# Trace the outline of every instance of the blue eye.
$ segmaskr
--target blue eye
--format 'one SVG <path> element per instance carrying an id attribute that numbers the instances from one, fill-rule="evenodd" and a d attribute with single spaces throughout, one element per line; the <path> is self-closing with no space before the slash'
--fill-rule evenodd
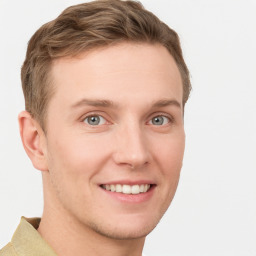
<path id="1" fill-rule="evenodd" d="M 154 125 L 161 126 L 159 125 L 164 125 L 170 122 L 170 119 L 167 117 L 159 115 L 160 116 L 156 116 L 151 119 L 149 123 Z"/>
<path id="2" fill-rule="evenodd" d="M 84 122 L 88 124 L 88 125 L 95 126 L 104 124 L 106 121 L 102 116 L 96 115 L 91 115 L 93 116 L 86 117 L 84 120 Z"/>

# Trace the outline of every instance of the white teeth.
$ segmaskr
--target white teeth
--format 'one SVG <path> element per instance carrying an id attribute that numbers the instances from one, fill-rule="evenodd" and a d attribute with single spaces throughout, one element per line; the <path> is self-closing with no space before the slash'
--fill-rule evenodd
<path id="1" fill-rule="evenodd" d="M 115 184 L 117 185 L 112 184 L 108 184 L 106 185 L 102 185 L 103 188 L 109 191 L 114 192 L 122 193 L 127 194 L 135 194 L 144 193 L 148 191 L 150 187 L 150 184 L 134 185 L 127 185 Z"/>
<path id="2" fill-rule="evenodd" d="M 134 185 L 133 184 L 131 193 L 134 194 L 139 194 L 140 192 L 140 190 L 139 185 Z"/>
<path id="3" fill-rule="evenodd" d="M 122 192 L 122 185 L 118 184 L 116 186 L 116 192 Z"/>
<path id="4" fill-rule="evenodd" d="M 150 186 L 151 185 L 148 184 L 144 185 L 144 192 L 147 192 Z"/>
<path id="5" fill-rule="evenodd" d="M 131 194 L 131 186 L 127 185 L 123 185 L 122 193 L 123 192 L 125 194 Z"/>

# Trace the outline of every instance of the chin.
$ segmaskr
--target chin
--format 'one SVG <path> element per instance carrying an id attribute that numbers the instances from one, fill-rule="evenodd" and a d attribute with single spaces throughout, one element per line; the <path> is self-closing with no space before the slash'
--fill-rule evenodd
<path id="1" fill-rule="evenodd" d="M 154 229 L 160 220 L 162 216 L 161 217 L 157 216 L 153 216 L 153 218 L 134 218 L 132 217 L 127 219 L 119 220 L 117 219 L 111 223 L 104 223 L 96 224 L 95 222 L 88 225 L 92 230 L 98 234 L 108 238 L 119 240 L 130 240 L 144 238 Z"/>
<path id="2" fill-rule="evenodd" d="M 130 240 L 144 238 L 154 229 L 156 225 L 152 227 L 153 226 L 139 227 L 134 228 L 128 227 L 130 228 L 120 226 L 112 228 L 105 228 L 101 226 L 98 226 L 94 224 L 92 224 L 91 227 L 95 232 L 102 236 L 113 239 L 118 240 Z"/>

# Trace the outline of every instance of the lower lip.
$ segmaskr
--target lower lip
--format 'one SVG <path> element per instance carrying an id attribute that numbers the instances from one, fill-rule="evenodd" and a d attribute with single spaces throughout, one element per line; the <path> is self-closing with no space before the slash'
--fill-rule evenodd
<path id="1" fill-rule="evenodd" d="M 126 194 L 117 192 L 113 192 L 106 190 L 102 188 L 101 188 L 103 192 L 104 192 L 109 196 L 116 200 L 121 201 L 119 202 L 130 203 L 142 203 L 148 201 L 153 195 L 155 188 L 155 186 L 151 186 L 151 187 L 147 192 L 136 194 Z"/>

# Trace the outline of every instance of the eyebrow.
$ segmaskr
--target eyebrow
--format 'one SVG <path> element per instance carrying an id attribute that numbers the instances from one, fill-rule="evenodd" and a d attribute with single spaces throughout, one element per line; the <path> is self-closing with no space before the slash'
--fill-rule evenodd
<path id="1" fill-rule="evenodd" d="M 117 104 L 110 100 L 91 99 L 83 99 L 72 105 L 72 108 L 75 108 L 85 106 L 87 105 L 96 107 L 115 108 L 117 107 Z M 177 100 L 173 99 L 161 99 L 163 100 L 159 100 L 153 103 L 152 108 L 157 108 L 171 106 L 171 105 L 181 108 L 181 105 Z"/>
<path id="2" fill-rule="evenodd" d="M 162 100 L 156 101 L 153 105 L 152 107 L 155 108 L 170 106 L 172 105 L 177 107 L 180 108 L 181 108 L 181 105 L 177 100 L 173 99 L 164 99 Z"/>
<path id="3" fill-rule="evenodd" d="M 113 103 L 113 101 L 107 100 L 102 100 L 94 99 L 96 100 L 87 99 L 83 99 L 79 101 L 73 105 L 72 104 L 72 108 L 74 108 L 81 107 L 86 105 L 98 107 L 103 107 L 112 108 L 116 107 L 116 104 Z"/>

